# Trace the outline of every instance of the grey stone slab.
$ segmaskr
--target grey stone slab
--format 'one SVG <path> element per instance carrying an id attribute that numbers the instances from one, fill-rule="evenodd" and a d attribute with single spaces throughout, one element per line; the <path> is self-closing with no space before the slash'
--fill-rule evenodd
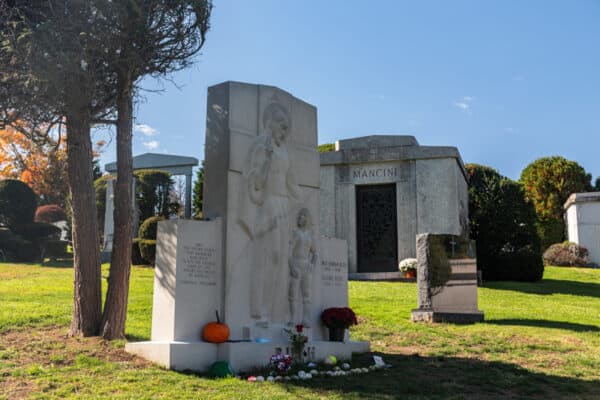
<path id="1" fill-rule="evenodd" d="M 188 167 L 190 168 L 198 165 L 199 163 L 198 159 L 193 157 L 172 155 L 153 153 L 145 153 L 133 157 L 133 170 L 146 169 L 159 169 L 173 167 Z M 116 173 L 117 169 L 117 162 L 112 162 L 105 165 L 105 170 L 110 173 Z"/>
<path id="2" fill-rule="evenodd" d="M 406 171 L 407 179 L 397 182 L 397 213 L 398 235 L 398 260 L 400 261 L 406 258 L 416 258 L 415 236 L 418 232 L 417 217 L 417 195 L 416 172 L 416 166 L 414 161 L 403 162 L 402 169 Z"/>
<path id="3" fill-rule="evenodd" d="M 419 234 L 416 239 L 417 253 L 417 276 L 418 308 L 412 311 L 411 319 L 416 322 L 424 321 L 429 322 L 475 322 L 483 320 L 483 313 L 478 310 L 477 285 L 477 274 L 474 241 L 459 236 L 449 235 Z"/>
<path id="4" fill-rule="evenodd" d="M 417 223 L 417 229 L 419 233 L 453 234 L 458 235 L 463 232 L 459 221 L 460 205 L 457 183 L 458 166 L 453 159 L 447 159 L 424 160 L 416 160 Z"/>
<path id="5" fill-rule="evenodd" d="M 398 146 L 394 147 L 390 147 L 363 149 L 353 149 L 345 151 L 337 151 L 320 153 L 320 165 L 346 164 L 379 162 L 413 160 L 443 158 L 452 158 L 456 159 L 466 181 L 467 177 L 461 156 L 457 148 L 448 146 Z"/>
<path id="6" fill-rule="evenodd" d="M 340 140 L 336 142 L 336 151 L 345 150 L 370 148 L 379 147 L 415 146 L 418 146 L 418 142 L 414 136 L 404 135 L 371 135 L 369 136 Z"/>
<path id="7" fill-rule="evenodd" d="M 480 322 L 484 322 L 484 313 L 479 311 L 480 312 L 444 312 L 428 310 L 415 309 L 411 311 L 411 320 L 414 322 L 426 322 L 447 323 L 468 324 Z"/>
<path id="8" fill-rule="evenodd" d="M 365 273 L 350 273 L 348 277 L 349 280 L 364 281 L 394 281 L 413 282 L 416 280 L 413 278 L 406 278 L 403 272 L 397 271 L 399 272 L 387 272 Z"/>

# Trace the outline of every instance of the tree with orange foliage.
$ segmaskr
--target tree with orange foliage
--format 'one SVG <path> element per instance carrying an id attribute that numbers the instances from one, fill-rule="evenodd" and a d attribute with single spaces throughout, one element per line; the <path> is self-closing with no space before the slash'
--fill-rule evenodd
<path id="1" fill-rule="evenodd" d="M 47 140 L 40 142 L 33 141 L 12 127 L 8 126 L 0 130 L 0 179 L 18 179 L 28 184 L 34 191 L 39 198 L 39 204 L 56 204 L 65 209 L 67 203 L 68 185 L 66 146 L 64 137 L 56 136 L 48 136 Z"/>

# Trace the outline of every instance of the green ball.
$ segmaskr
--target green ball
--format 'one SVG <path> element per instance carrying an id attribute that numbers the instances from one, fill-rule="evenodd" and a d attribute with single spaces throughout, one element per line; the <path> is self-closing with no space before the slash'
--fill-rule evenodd
<path id="1" fill-rule="evenodd" d="M 218 377 L 220 378 L 225 377 L 234 376 L 233 370 L 232 369 L 229 363 L 225 361 L 219 361 L 212 364 L 209 372 L 211 376 Z"/>

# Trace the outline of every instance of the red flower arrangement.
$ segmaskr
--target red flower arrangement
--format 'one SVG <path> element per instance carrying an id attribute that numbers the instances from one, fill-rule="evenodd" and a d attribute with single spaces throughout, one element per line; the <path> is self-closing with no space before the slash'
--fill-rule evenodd
<path id="1" fill-rule="evenodd" d="M 321 319 L 324 325 L 325 325 L 329 328 L 342 328 L 346 329 L 353 325 L 358 324 L 356 316 L 354 312 L 351 308 L 347 307 L 340 307 L 338 308 L 329 308 L 324 310 L 321 315 Z"/>

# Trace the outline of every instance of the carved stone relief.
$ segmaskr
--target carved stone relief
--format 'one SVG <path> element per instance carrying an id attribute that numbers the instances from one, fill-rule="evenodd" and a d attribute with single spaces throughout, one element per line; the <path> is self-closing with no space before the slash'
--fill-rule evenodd
<path id="1" fill-rule="evenodd" d="M 238 221 L 251 240 L 250 250 L 251 254 L 250 310 L 252 318 L 263 321 L 270 321 L 272 316 L 273 295 L 277 292 L 281 274 L 287 270 L 290 230 L 290 201 L 299 197 L 299 188 L 295 181 L 288 152 L 287 141 L 291 125 L 290 112 L 280 104 L 275 102 L 268 105 L 263 112 L 262 121 L 266 134 L 255 138 L 249 149 L 243 176 L 244 189 L 240 201 L 240 213 Z"/>

